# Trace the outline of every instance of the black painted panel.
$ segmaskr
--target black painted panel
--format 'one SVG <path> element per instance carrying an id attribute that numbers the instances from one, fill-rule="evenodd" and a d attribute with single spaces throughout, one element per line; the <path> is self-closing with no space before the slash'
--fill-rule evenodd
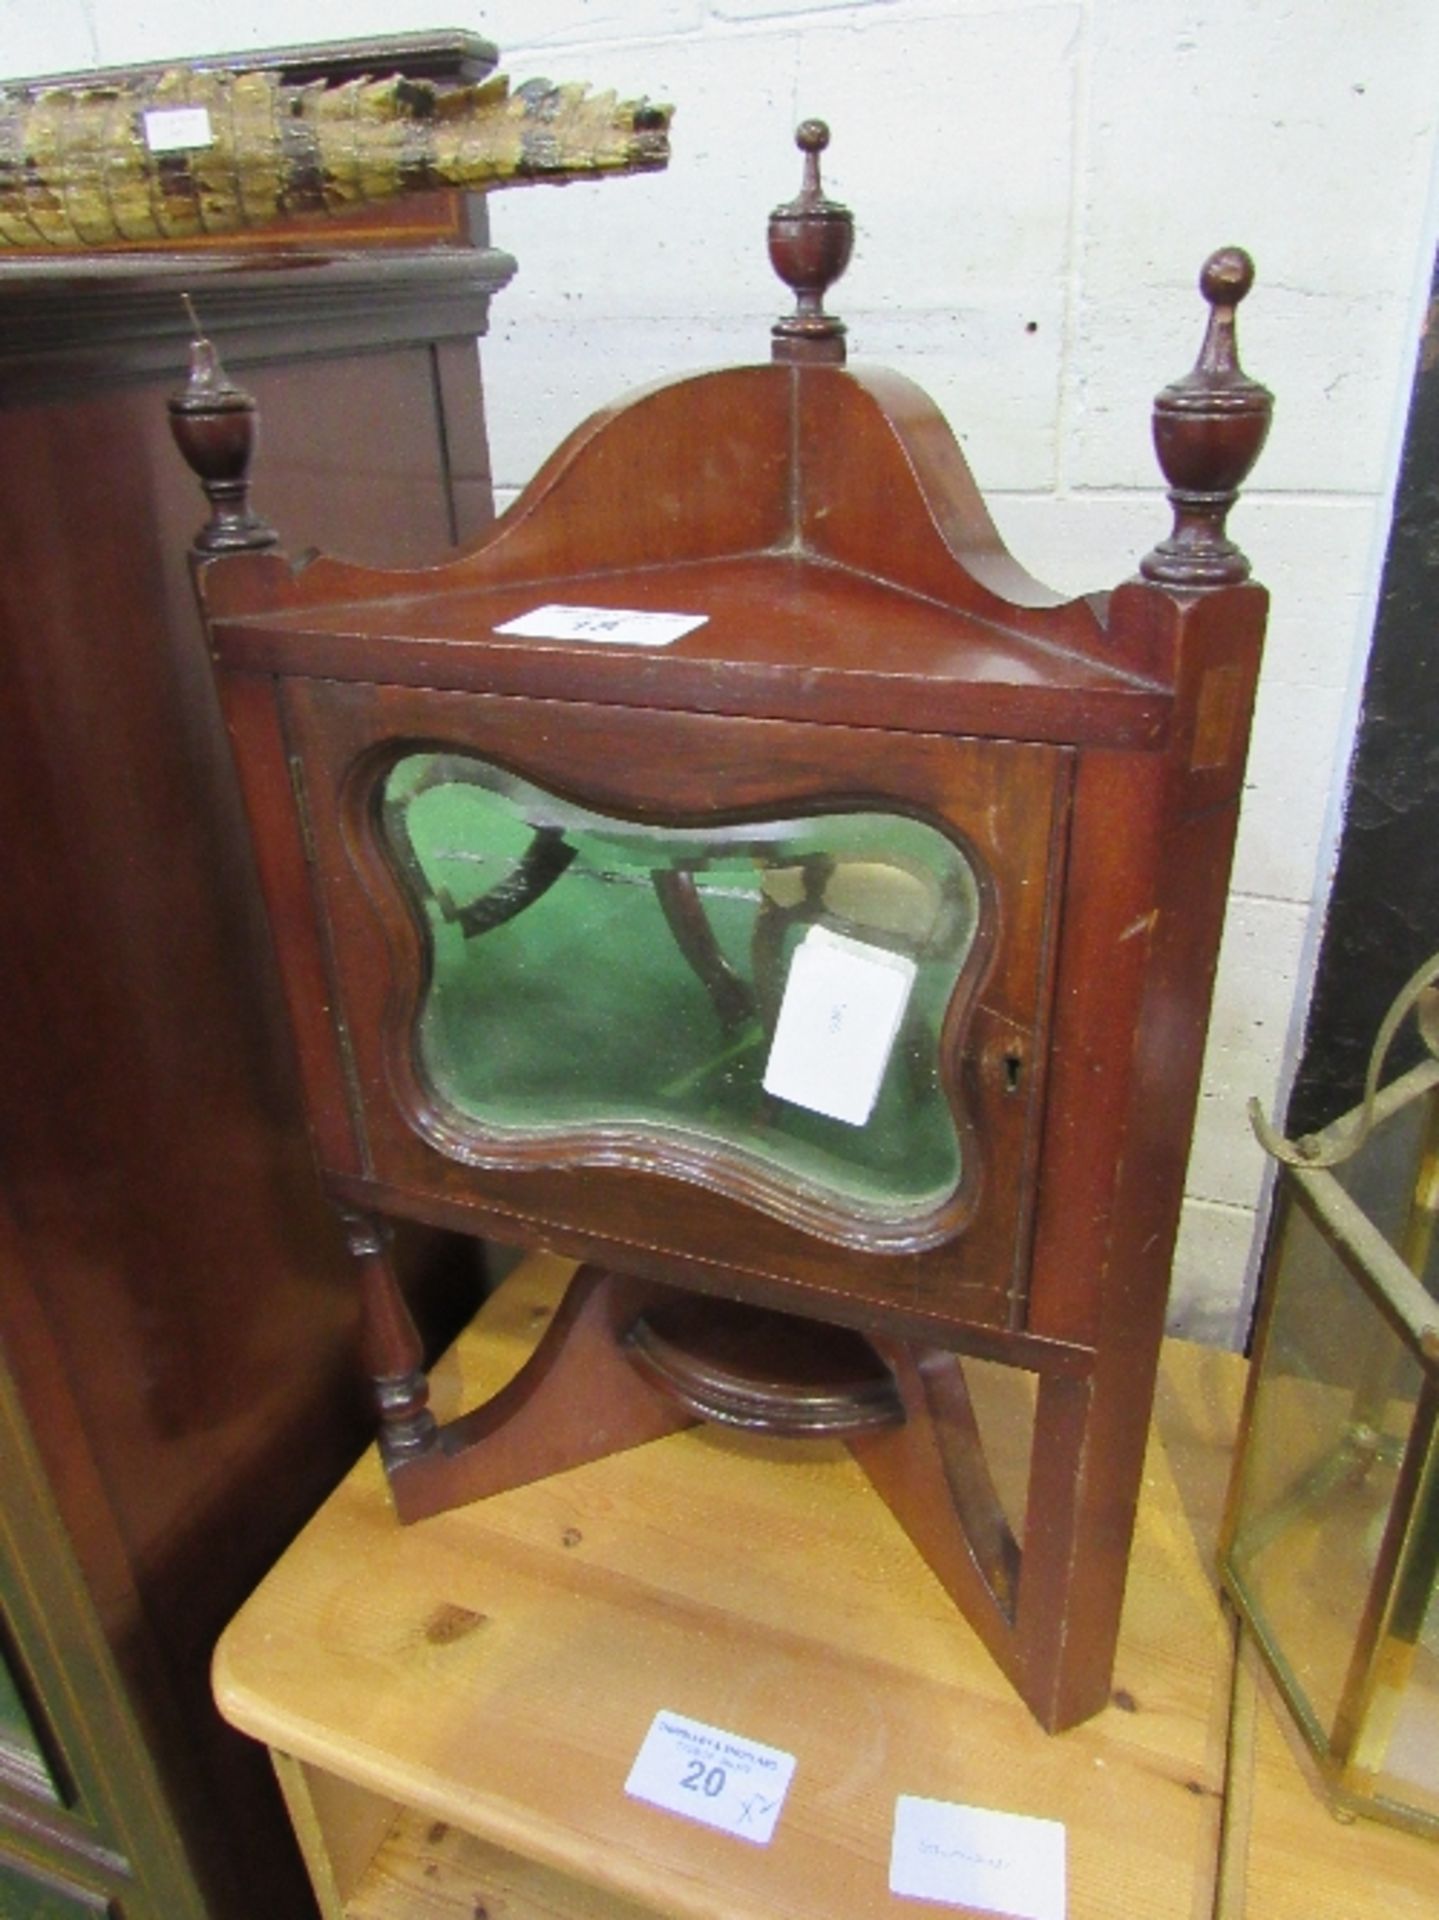
<path id="1" fill-rule="evenodd" d="M 1341 848 L 1299 1073 L 1287 1117 L 1290 1136 L 1324 1124 L 1358 1102 L 1372 1040 L 1395 993 L 1439 944 L 1439 271 L 1437 265 L 1427 331 L 1420 350 L 1357 745 L 1351 767 Z M 1408 1064 L 1418 1053 L 1406 1034 L 1390 1065 Z"/>

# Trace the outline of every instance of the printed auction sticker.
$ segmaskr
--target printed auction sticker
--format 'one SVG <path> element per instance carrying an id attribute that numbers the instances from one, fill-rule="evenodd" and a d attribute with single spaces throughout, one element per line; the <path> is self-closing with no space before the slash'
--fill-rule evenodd
<path id="1" fill-rule="evenodd" d="M 1028 1920 L 1064 1920 L 1066 1896 L 1066 1838 L 1063 1823 L 902 1794 L 896 1801 L 889 1883 L 891 1893 Z"/>
<path id="2" fill-rule="evenodd" d="M 547 604 L 493 629 L 498 634 L 553 640 L 577 640 L 595 643 L 643 646 L 667 646 L 707 622 L 709 616 L 677 613 L 556 604 Z"/>
<path id="3" fill-rule="evenodd" d="M 657 1714 L 639 1750 L 626 1783 L 626 1794 L 762 1846 L 770 1841 L 796 1766 L 794 1755 L 663 1709 Z"/>

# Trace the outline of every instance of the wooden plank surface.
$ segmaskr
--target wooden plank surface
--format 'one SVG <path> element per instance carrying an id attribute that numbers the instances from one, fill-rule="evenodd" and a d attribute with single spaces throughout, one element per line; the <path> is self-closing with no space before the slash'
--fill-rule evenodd
<path id="1" fill-rule="evenodd" d="M 310 1879 L 322 1920 L 345 1920 L 351 1896 L 364 1880 L 377 1853 L 406 1810 L 272 1748 L 270 1757 Z"/>
<path id="2" fill-rule="evenodd" d="M 374 1457 L 359 1466 L 230 1627 L 216 1655 L 216 1695 L 226 1716 L 258 1739 L 531 1863 L 680 1920 L 849 1920 L 915 1911 L 886 1890 L 895 1795 L 915 1794 L 1056 1819 L 1068 1827 L 1070 1920 L 1137 1914 L 1209 1920 L 1214 1893 L 1232 1648 L 1209 1565 L 1243 1366 L 1213 1350 L 1173 1348 L 1165 1357 L 1112 1706 L 1078 1731 L 1050 1739 L 1035 1726 L 842 1449 L 825 1443 L 780 1444 L 712 1430 L 683 1435 L 403 1530 L 395 1523 Z M 647 1727 L 663 1707 L 795 1753 L 797 1772 L 772 1845 L 759 1848 L 626 1798 L 623 1783 Z M 548 1316 L 567 1266 L 532 1258 L 506 1284 L 435 1378 L 440 1413 L 474 1403 L 514 1369 Z M 1022 1375 L 984 1369 L 981 1419 L 1013 1469 L 1024 1453 Z"/>
<path id="3" fill-rule="evenodd" d="M 401 1819 L 377 1853 L 364 1883 L 345 1910 L 346 1920 L 604 1920 L 661 1920 L 651 1908 L 642 1908 L 531 1861 L 524 1861 L 445 1823 L 409 1813 Z"/>

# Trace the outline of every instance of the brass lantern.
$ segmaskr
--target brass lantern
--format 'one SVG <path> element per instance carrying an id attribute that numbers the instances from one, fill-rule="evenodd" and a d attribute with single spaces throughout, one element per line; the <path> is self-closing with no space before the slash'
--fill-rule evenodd
<path id="1" fill-rule="evenodd" d="M 1376 1037 L 1363 1103 L 1318 1134 L 1290 1144 L 1250 1109 L 1258 1135 L 1279 1166 L 1278 1201 L 1263 1283 L 1261 1316 L 1221 1549 L 1222 1576 L 1319 1761 L 1337 1809 L 1383 1818 L 1439 1838 L 1439 1263 L 1434 1242 L 1439 1193 L 1439 958 L 1437 954 L 1402 991 Z M 1396 1031 L 1413 1009 L 1430 1057 L 1380 1090 L 1383 1061 Z"/>

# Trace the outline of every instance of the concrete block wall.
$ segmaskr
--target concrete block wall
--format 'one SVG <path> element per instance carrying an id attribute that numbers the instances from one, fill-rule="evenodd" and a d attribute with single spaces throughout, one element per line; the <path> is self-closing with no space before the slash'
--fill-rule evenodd
<path id="1" fill-rule="evenodd" d="M 484 350 L 491 436 L 502 497 L 512 497 L 565 431 L 622 389 L 706 365 L 763 357 L 780 292 L 764 256 L 764 216 L 798 182 L 791 130 L 808 113 L 832 123 L 826 182 L 858 215 L 856 258 L 832 303 L 848 320 L 854 357 L 892 362 L 928 388 L 953 422 L 1008 542 L 1033 572 L 1072 592 L 1116 582 L 1168 525 L 1147 432 L 1151 394 L 1191 364 L 1203 319 L 1194 276 L 1213 246 L 1238 241 L 1256 255 L 1259 278 L 1240 325 L 1246 364 L 1278 393 L 1275 431 L 1233 527 L 1275 600 L 1176 1271 L 1172 1324 L 1211 1341 L 1235 1342 L 1246 1325 L 1265 1170 L 1243 1116 L 1250 1093 L 1274 1108 L 1290 1069 L 1322 913 L 1439 203 L 1439 6 L 1423 0 L 990 0 L 329 0 L 0 0 L 0 76 L 449 24 L 487 33 L 514 77 L 580 78 L 676 103 L 673 166 L 659 177 L 499 194 L 491 207 L 495 238 L 521 261 Z"/>

